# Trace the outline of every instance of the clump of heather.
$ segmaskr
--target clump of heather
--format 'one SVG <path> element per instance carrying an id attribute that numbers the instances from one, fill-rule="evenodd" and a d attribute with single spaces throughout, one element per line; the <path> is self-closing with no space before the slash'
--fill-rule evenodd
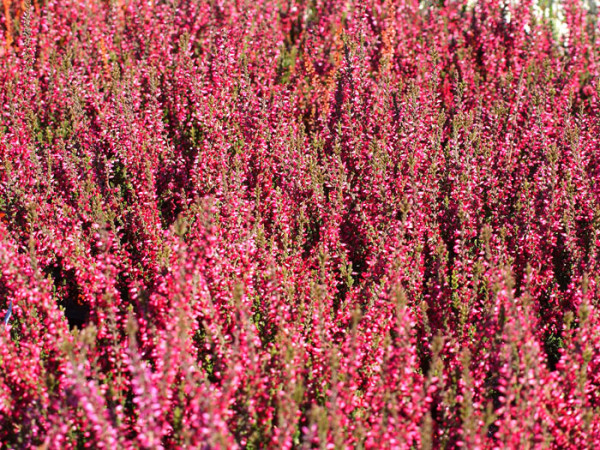
<path id="1" fill-rule="evenodd" d="M 524 1 L 172 0 L 4 0 L 0 16 L 0 318 L 0 442 L 7 448 L 527 448 L 588 448 L 600 443 L 600 183 L 600 18 L 594 1 Z"/>

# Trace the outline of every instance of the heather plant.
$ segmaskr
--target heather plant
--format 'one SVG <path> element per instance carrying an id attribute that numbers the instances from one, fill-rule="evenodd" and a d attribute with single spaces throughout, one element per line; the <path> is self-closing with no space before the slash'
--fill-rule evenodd
<path id="1" fill-rule="evenodd" d="M 595 448 L 600 442 L 600 153 L 599 17 L 595 1 L 498 1 L 197 0 L 109 1 L 3 0 L 0 19 L 0 317 L 0 444 L 9 448 Z"/>

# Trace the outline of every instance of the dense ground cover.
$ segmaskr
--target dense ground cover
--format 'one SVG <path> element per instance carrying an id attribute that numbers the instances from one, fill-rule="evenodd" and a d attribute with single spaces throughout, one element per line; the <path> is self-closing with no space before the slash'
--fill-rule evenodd
<path id="1" fill-rule="evenodd" d="M 363 447 L 370 448 L 534 447 L 585 448 L 600 444 L 600 184 L 599 23 L 595 2 L 554 2 L 335 0 L 109 0 L 3 0 L 0 45 L 0 310 L 7 323 L 0 330 L 0 447 L 93 448 Z"/>

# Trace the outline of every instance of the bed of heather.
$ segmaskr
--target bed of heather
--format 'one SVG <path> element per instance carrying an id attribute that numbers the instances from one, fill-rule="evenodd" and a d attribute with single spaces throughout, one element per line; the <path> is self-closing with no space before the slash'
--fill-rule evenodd
<path id="1" fill-rule="evenodd" d="M 398 0 L 3 0 L 0 18 L 0 318 L 0 448 L 84 448 L 593 448 L 600 443 L 600 21 L 595 1 Z"/>

